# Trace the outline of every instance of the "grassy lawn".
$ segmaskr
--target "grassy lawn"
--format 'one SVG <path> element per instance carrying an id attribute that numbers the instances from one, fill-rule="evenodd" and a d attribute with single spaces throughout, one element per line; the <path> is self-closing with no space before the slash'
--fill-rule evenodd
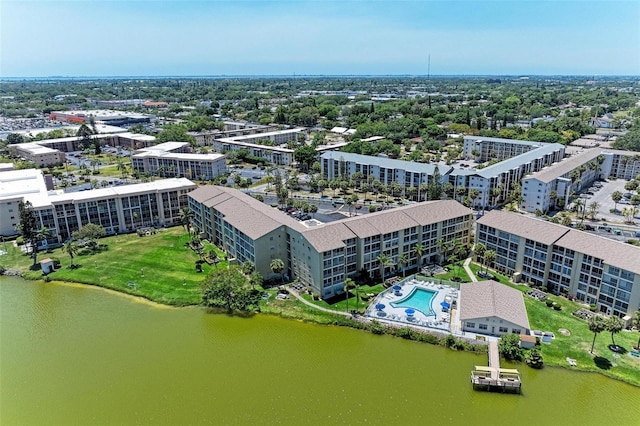
<path id="1" fill-rule="evenodd" d="M 470 282 L 472 281 L 466 272 L 462 265 L 458 266 L 452 264 L 444 265 L 449 271 L 445 273 L 436 275 L 433 277 L 435 278 L 443 280 L 453 281 L 453 278 L 457 277 L 461 279 L 461 282 Z"/>
<path id="2" fill-rule="evenodd" d="M 360 295 L 360 301 L 357 310 L 362 313 L 365 311 L 375 296 L 385 289 L 382 283 L 373 286 L 363 285 L 359 286 L 358 290 Z M 346 312 L 347 310 L 347 302 L 346 298 L 330 304 L 323 300 L 315 300 L 308 294 L 300 294 L 304 299 L 318 306 L 332 310 Z M 352 288 L 349 292 L 348 307 L 350 311 L 356 310 L 356 289 Z M 366 295 L 372 295 L 368 301 L 364 299 L 368 296 Z"/>
<path id="3" fill-rule="evenodd" d="M 489 269 L 489 273 L 495 277 L 494 280 L 506 285 L 515 286 L 515 285 L 510 282 L 509 278 L 494 271 L 490 270 Z M 472 262 L 469 266 L 471 270 L 476 276 L 479 281 L 483 281 L 483 278 L 477 275 L 477 272 L 481 270 L 481 269 L 484 270 L 484 268 L 477 264 L 473 263 Z"/>
<path id="4" fill-rule="evenodd" d="M 53 257 L 61 259 L 62 268 L 50 274 L 51 280 L 92 284 L 143 297 L 161 303 L 173 305 L 182 305 L 197 304 L 201 302 L 200 283 L 214 266 L 203 264 L 203 273 L 196 273 L 195 262 L 198 258 L 197 254 L 185 247 L 188 237 L 182 227 L 160 229 L 156 235 L 140 237 L 136 233 L 103 238 L 98 243 L 107 245 L 108 249 L 99 253 L 76 255 L 73 263 L 81 266 L 76 269 L 70 269 L 71 258 L 59 248 L 50 253 L 41 253 L 38 258 Z M 6 267 L 18 267 L 25 270 L 25 279 L 40 279 L 40 272 L 27 270 L 31 263 L 29 258 L 14 251 L 1 260 Z M 227 263 L 223 261 L 218 264 L 217 268 L 225 267 Z M 218 250 L 219 259 L 224 259 L 223 254 Z"/>
<path id="5" fill-rule="evenodd" d="M 585 306 L 562 297 L 548 294 L 548 298 L 562 306 L 562 311 L 557 311 L 536 300 L 526 296 L 524 297 L 531 328 L 535 330 L 554 332 L 555 338 L 550 344 L 542 343 L 541 348 L 545 365 L 556 366 L 586 371 L 596 372 L 640 386 L 640 358 L 631 357 L 629 353 L 619 355 L 614 367 L 613 352 L 609 350 L 608 346 L 611 342 L 611 334 L 605 331 L 598 335 L 593 355 L 589 353 L 593 339 L 593 333 L 589 330 L 587 322 L 572 315 L 572 313 Z M 633 345 L 637 344 L 640 332 L 622 331 L 614 336 L 617 344 L 630 351 Z M 512 284 L 508 278 L 494 271 L 488 271 L 500 282 L 525 293 L 529 290 L 529 286 Z M 576 359 L 578 367 L 570 367 L 566 360 L 567 357 Z M 474 273 L 480 269 L 479 265 L 471 263 L 470 268 Z M 565 329 L 570 332 L 570 336 L 563 336 L 558 329 Z"/>

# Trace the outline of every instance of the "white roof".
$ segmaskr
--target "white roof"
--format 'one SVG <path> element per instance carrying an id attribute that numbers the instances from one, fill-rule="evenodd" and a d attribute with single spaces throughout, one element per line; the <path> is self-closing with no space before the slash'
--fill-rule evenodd
<path id="1" fill-rule="evenodd" d="M 30 201 L 35 207 L 43 205 L 43 201 L 46 204 L 47 190 L 42 171 L 37 169 L 22 169 L 20 170 L 13 170 L 0 172 L 0 201 L 17 200 L 21 200 Z"/>
<path id="2" fill-rule="evenodd" d="M 178 149 L 182 148 L 185 146 L 190 146 L 189 142 L 166 142 L 155 145 L 147 147 L 141 148 L 140 151 L 165 151 L 169 152 Z"/>

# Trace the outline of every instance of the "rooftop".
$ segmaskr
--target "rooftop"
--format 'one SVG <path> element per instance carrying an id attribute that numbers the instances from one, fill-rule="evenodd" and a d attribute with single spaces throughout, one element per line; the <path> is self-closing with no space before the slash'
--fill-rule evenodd
<path id="1" fill-rule="evenodd" d="M 602 153 L 597 149 L 592 149 L 590 150 L 586 150 L 564 159 L 526 177 L 525 179 L 536 179 L 542 182 L 548 183 L 568 173 L 582 165 L 598 157 Z"/>
<path id="2" fill-rule="evenodd" d="M 522 292 L 491 280 L 469 283 L 461 283 L 460 288 L 459 313 L 459 317 L 461 321 L 481 318 L 496 317 L 517 325 L 528 330 L 530 327 L 526 309 Z"/>
<path id="3" fill-rule="evenodd" d="M 551 223 L 546 221 L 525 216 L 520 214 L 497 210 L 491 210 L 476 222 L 480 225 L 484 225 L 516 235 L 546 244 L 551 245 L 571 229 L 561 225 Z"/>
<path id="4" fill-rule="evenodd" d="M 347 161 L 392 169 L 397 169 L 404 170 L 415 173 L 419 173 L 429 175 L 433 174 L 436 166 L 432 164 L 418 163 L 416 162 L 393 159 L 385 157 L 373 156 L 337 151 L 330 151 L 322 154 L 320 158 L 327 159 L 332 159 L 340 161 Z M 453 168 L 449 166 L 438 165 L 439 171 L 443 175 L 449 172 Z"/>

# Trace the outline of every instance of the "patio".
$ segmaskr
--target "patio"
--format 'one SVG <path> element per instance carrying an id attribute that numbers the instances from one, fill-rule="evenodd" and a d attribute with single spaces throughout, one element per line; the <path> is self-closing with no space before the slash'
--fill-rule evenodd
<path id="1" fill-rule="evenodd" d="M 431 281 L 422 281 L 412 276 L 397 283 L 377 296 L 369 306 L 365 315 L 370 318 L 380 321 L 426 328 L 448 332 L 454 332 L 460 328 L 456 326 L 457 318 L 457 311 L 454 306 L 458 296 L 458 289 Z M 417 289 L 421 289 L 434 292 L 430 306 L 398 306 Z"/>

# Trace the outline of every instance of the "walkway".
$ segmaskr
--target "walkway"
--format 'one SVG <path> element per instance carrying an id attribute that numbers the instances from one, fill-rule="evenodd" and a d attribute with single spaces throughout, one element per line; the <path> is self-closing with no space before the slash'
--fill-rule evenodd
<path id="1" fill-rule="evenodd" d="M 489 359 L 489 367 L 492 368 L 491 377 L 493 380 L 497 380 L 499 375 L 498 375 L 500 364 L 498 342 L 494 340 L 489 341 L 488 349 Z"/>
<path id="2" fill-rule="evenodd" d="M 337 311 L 322 307 L 314 304 L 308 301 L 302 297 L 293 289 L 289 287 L 286 287 L 286 290 L 292 295 L 300 301 L 305 304 L 316 309 L 329 313 L 341 315 L 349 317 L 352 316 L 350 313 L 346 312 Z"/>
<path id="3" fill-rule="evenodd" d="M 472 282 L 478 282 L 478 280 L 475 275 L 471 270 L 469 266 L 472 259 L 471 257 L 470 257 L 466 259 L 463 265 L 464 268 L 466 272 L 470 278 Z"/>

